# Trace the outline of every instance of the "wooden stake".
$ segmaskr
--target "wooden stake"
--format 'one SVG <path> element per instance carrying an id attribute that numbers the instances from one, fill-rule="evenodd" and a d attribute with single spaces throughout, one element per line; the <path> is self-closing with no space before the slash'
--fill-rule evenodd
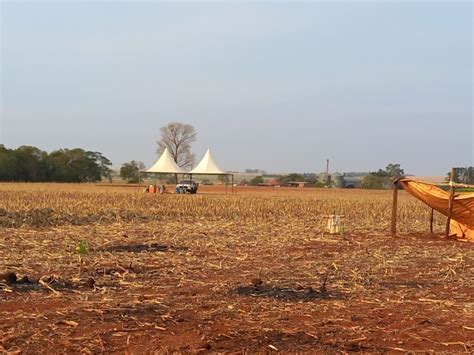
<path id="1" fill-rule="evenodd" d="M 433 234 L 433 230 L 434 214 L 434 210 L 435 209 L 431 208 L 430 221 L 430 233 Z"/>
<path id="2" fill-rule="evenodd" d="M 397 233 L 397 227 L 396 229 L 397 221 L 397 212 L 398 192 L 398 180 L 393 181 L 393 201 L 392 206 L 391 227 L 391 233 L 392 237 L 395 237 Z"/>
<path id="3" fill-rule="evenodd" d="M 453 205 L 454 203 L 454 199 L 455 189 L 454 184 L 455 168 L 452 168 L 451 172 L 450 181 L 450 191 L 448 205 L 448 209 L 446 226 L 445 235 L 447 239 L 450 235 L 450 224 L 452 212 Z"/>

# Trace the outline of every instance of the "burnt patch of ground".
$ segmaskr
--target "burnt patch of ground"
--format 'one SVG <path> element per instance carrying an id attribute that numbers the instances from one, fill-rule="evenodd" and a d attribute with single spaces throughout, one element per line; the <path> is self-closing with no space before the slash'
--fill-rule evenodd
<path id="1" fill-rule="evenodd" d="M 325 299 L 341 299 L 342 295 L 336 292 L 332 292 L 324 291 L 326 292 L 317 291 L 310 287 L 306 289 L 302 289 L 286 287 L 281 287 L 269 285 L 263 285 L 257 286 L 252 285 L 248 286 L 239 286 L 233 291 L 240 296 L 261 297 L 265 297 L 287 301 L 311 301 Z"/>
<path id="2" fill-rule="evenodd" d="M 166 245 L 155 243 L 149 244 L 127 244 L 113 245 L 102 248 L 97 249 L 97 251 L 110 252 L 117 252 L 121 253 L 126 252 L 134 253 L 153 252 L 185 252 L 189 250 L 189 248 L 181 246 L 176 246 Z"/>
<path id="3" fill-rule="evenodd" d="M 60 291 L 68 291 L 77 290 L 83 288 L 90 288 L 94 287 L 95 281 L 93 278 L 87 278 L 83 279 L 77 278 L 73 279 L 69 278 L 64 278 L 57 275 L 44 275 L 38 278 L 37 277 L 25 275 L 21 276 L 17 275 L 13 272 L 7 272 L 0 275 L 0 290 L 7 292 L 32 292 L 36 291 L 52 293 Z"/>

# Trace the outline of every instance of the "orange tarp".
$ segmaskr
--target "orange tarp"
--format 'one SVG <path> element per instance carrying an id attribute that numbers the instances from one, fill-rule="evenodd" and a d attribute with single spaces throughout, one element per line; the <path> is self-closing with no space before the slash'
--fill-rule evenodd
<path id="1" fill-rule="evenodd" d="M 462 238 L 466 238 L 474 241 L 474 193 L 467 193 L 465 194 L 455 194 L 452 208 L 450 230 L 450 234 Z M 448 217 L 449 203 L 449 193 L 436 186 L 424 182 L 407 179 L 402 179 L 398 182 L 406 191 L 426 204 L 444 215 Z"/>

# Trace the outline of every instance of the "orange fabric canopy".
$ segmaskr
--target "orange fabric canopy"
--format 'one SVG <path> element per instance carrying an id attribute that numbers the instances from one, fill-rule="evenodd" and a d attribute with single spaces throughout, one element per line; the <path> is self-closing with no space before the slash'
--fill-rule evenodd
<path id="1" fill-rule="evenodd" d="M 451 216 L 450 233 L 461 238 L 466 238 L 474 241 L 474 193 L 467 193 L 465 194 L 455 194 L 453 204 Z M 410 179 L 402 179 L 398 182 L 404 189 L 412 195 L 425 203 L 432 208 L 448 217 L 449 207 L 449 193 L 434 185 L 427 183 Z"/>

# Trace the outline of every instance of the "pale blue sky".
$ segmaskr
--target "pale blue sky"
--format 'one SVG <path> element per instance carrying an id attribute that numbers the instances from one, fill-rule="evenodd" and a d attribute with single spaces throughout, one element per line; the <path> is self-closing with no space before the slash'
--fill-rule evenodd
<path id="1" fill-rule="evenodd" d="M 327 156 L 338 171 L 359 171 L 376 170 L 391 162 L 400 162 L 408 173 L 430 175 L 444 174 L 454 165 L 473 165 L 472 28 L 473 7 L 471 3 L 401 2 L 380 3 L 372 2 L 253 3 L 249 2 L 212 3 L 103 2 L 1 2 L 1 70 L 2 100 L 0 142 L 7 146 L 34 145 L 48 151 L 64 147 L 81 147 L 102 152 L 117 165 L 135 158 L 149 165 L 156 159 L 156 141 L 160 127 L 173 120 L 194 124 L 198 132 L 198 141 L 192 146 L 198 160 L 209 146 L 220 165 L 229 170 L 260 168 L 278 172 L 310 172 L 324 170 Z"/>

